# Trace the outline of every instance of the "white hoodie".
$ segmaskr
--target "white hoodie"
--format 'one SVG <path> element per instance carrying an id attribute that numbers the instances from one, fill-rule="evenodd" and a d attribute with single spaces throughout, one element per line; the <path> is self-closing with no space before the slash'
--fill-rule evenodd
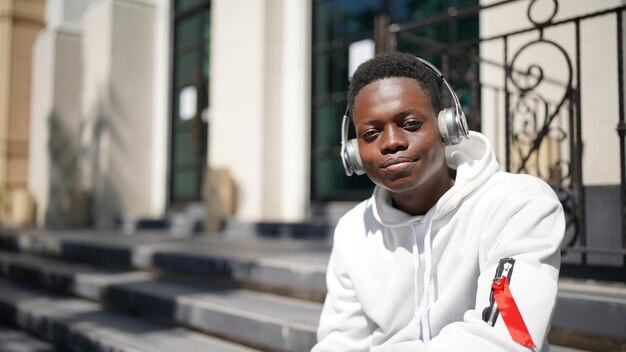
<path id="1" fill-rule="evenodd" d="M 320 321 L 317 344 L 312 351 L 530 351 L 514 341 L 500 316 L 492 327 L 482 319 L 483 310 L 490 305 L 491 285 L 500 259 L 510 257 L 516 259 L 510 282 L 510 290 L 538 350 L 547 350 L 546 338 L 556 300 L 560 257 L 559 249 L 564 233 L 564 221 L 562 208 L 552 189 L 538 178 L 501 172 L 486 137 L 471 131 L 470 139 L 446 149 L 449 165 L 458 169 L 455 183 L 424 216 L 412 216 L 391 206 L 389 192 L 376 186 L 372 197 L 356 206 L 341 218 L 335 230 L 333 248 L 327 272 L 327 295 Z"/>

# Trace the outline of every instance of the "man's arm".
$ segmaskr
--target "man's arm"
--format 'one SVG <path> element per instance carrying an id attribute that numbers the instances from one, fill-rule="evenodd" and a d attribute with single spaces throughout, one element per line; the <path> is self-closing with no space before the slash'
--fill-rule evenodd
<path id="1" fill-rule="evenodd" d="M 371 340 L 369 336 L 368 322 L 363 313 L 361 305 L 358 300 L 341 254 L 341 247 L 337 240 L 341 227 L 341 221 L 335 231 L 335 241 L 328 266 L 326 277 L 328 291 L 321 316 L 318 331 L 318 343 L 311 352 L 344 351 L 369 351 Z"/>
<path id="2" fill-rule="evenodd" d="M 475 308 L 466 312 L 462 321 L 455 322 L 445 327 L 427 345 L 421 341 L 413 341 L 392 345 L 386 345 L 374 351 L 531 351 L 514 341 L 500 313 L 493 327 L 483 320 L 482 311 L 490 305 L 489 298 L 498 263 L 503 258 L 514 258 L 515 262 L 510 282 L 510 291 L 538 351 L 543 349 L 556 302 L 558 274 L 560 265 L 560 246 L 564 231 L 564 221 L 562 207 L 547 185 L 537 182 L 533 186 L 539 185 L 540 192 L 535 192 L 523 199 L 517 198 L 513 206 L 499 209 L 497 215 L 486 220 L 486 228 L 487 235 L 482 238 L 480 258 L 481 268 L 476 295 L 476 303 Z"/>

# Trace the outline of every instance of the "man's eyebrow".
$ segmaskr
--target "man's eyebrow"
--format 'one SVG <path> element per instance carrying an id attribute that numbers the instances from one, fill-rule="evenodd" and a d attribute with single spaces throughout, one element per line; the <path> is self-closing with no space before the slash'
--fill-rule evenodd
<path id="1" fill-rule="evenodd" d="M 402 111 L 401 111 L 394 115 L 393 120 L 403 119 L 404 118 L 412 114 L 416 114 L 414 109 L 407 109 Z M 371 119 L 369 120 L 363 121 L 358 124 L 361 125 L 375 125 L 380 123 L 381 122 L 375 119 Z"/>
<path id="2" fill-rule="evenodd" d="M 406 109 L 396 114 L 395 117 L 396 119 L 401 118 L 403 118 L 409 115 L 414 114 L 415 114 L 415 111 L 412 109 Z"/>
<path id="3" fill-rule="evenodd" d="M 380 123 L 376 120 L 372 119 L 370 120 L 362 121 L 357 124 L 359 125 L 374 125 Z"/>

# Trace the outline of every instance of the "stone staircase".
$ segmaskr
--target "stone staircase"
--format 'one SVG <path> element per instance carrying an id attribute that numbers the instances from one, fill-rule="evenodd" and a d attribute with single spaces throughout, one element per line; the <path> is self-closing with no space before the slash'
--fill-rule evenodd
<path id="1" fill-rule="evenodd" d="M 301 240 L 207 237 L 172 238 L 167 232 L 141 232 L 131 236 L 93 231 L 6 233 L 0 237 L 0 317 L 2 323 L 41 338 L 63 351 L 308 351 L 315 342 L 315 333 L 325 290 L 324 275 L 329 246 L 326 242 Z"/>
<path id="2" fill-rule="evenodd" d="M 179 238 L 166 231 L 139 231 L 127 236 L 123 232 L 75 231 L 36 231 L 0 234 L 0 351 L 119 351 L 123 352 L 150 351 L 176 352 L 199 351 L 309 351 L 315 342 L 315 334 L 325 292 L 325 272 L 331 245 L 328 239 L 303 236 L 296 239 L 287 235 L 283 228 L 278 235 L 267 236 L 229 233 Z M 560 345 L 579 346 L 567 342 L 569 332 L 591 322 L 595 325 L 590 332 L 609 331 L 613 336 L 626 335 L 626 289 L 621 286 L 593 284 L 564 279 L 555 320 L 554 339 Z M 612 327 L 603 329 L 599 314 L 613 316 Z M 552 346 L 552 352 L 580 351 L 560 346 Z M 576 313 L 582 305 L 583 320 Z"/>
<path id="3" fill-rule="evenodd" d="M 55 352 L 56 350 L 49 344 L 34 338 L 26 333 L 8 327 L 4 325 L 0 324 L 0 351 L 7 352 Z"/>

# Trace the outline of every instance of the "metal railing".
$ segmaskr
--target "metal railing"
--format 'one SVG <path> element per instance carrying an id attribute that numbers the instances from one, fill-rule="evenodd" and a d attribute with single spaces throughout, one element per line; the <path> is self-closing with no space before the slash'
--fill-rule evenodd
<path id="1" fill-rule="evenodd" d="M 587 13 L 557 20 L 559 5 L 558 0 L 546 1 L 551 11 L 543 11 L 544 19 L 540 20 L 533 15 L 537 0 L 526 0 L 527 26 L 505 33 L 465 40 L 434 40 L 427 35 L 429 29 L 455 26 L 458 21 L 509 5 L 520 7 L 521 0 L 505 0 L 485 6 L 476 5 L 458 9 L 450 8 L 446 14 L 406 24 L 391 24 L 387 17 L 380 16 L 375 23 L 377 51 L 411 51 L 419 56 L 440 58 L 442 71 L 457 89 L 461 99 L 469 103 L 464 108 L 468 116 L 479 117 L 484 109 L 482 94 L 489 92 L 501 97 L 501 107 L 492 109 L 501 112 L 494 117 L 503 123 L 505 166 L 507 171 L 535 174 L 548 182 L 554 189 L 563 204 L 567 219 L 566 237 L 562 247 L 564 257 L 563 274 L 621 281 L 626 280 L 626 173 L 624 102 L 623 14 L 626 5 Z M 583 123 L 581 100 L 584 83 L 581 73 L 583 65 L 581 28 L 584 24 L 600 19 L 606 22 L 606 18 L 614 19 L 616 57 L 602 57 L 616 66 L 615 79 L 618 86 L 616 105 L 620 115 L 615 117 L 616 130 L 619 140 L 620 184 L 610 186 L 619 191 L 619 204 L 603 205 L 607 207 L 619 207 L 615 224 L 619 229 L 610 228 L 613 238 L 610 246 L 590 245 L 590 240 L 605 234 L 589 233 L 587 221 L 590 213 L 602 213 L 603 209 L 587 208 L 586 196 L 590 189 L 583 184 Z M 539 47 L 546 47 L 554 58 L 560 59 L 560 64 L 542 65 L 536 63 L 537 57 L 528 57 L 530 52 Z M 500 69 L 502 80 L 497 84 L 486 82 L 480 75 L 480 66 Z M 482 47 L 489 44 L 501 47 L 498 61 L 481 53 Z M 599 264 L 588 258 L 613 257 L 612 265 Z M 468 121 L 473 129 L 481 130 L 480 117 Z M 563 33 L 560 37 L 546 35 L 557 29 Z M 554 89 L 546 89 L 545 84 L 551 84 Z M 554 93 L 555 87 L 561 90 L 560 94 Z M 590 66 L 603 63 L 585 63 Z M 587 145 L 595 141 L 584 140 Z"/>

